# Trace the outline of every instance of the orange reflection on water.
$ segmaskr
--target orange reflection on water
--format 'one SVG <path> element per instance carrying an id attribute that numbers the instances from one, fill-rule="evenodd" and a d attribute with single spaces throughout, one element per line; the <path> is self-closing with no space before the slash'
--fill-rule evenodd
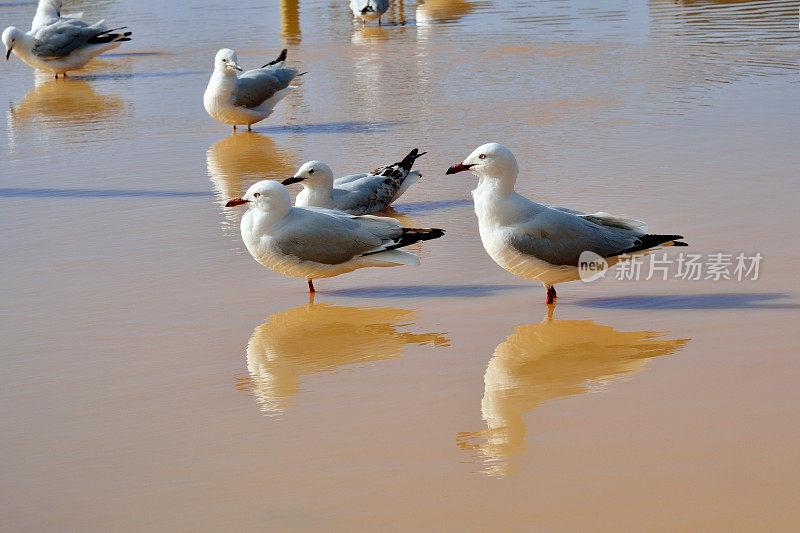
<path id="1" fill-rule="evenodd" d="M 308 374 L 331 372 L 348 365 L 386 360 L 401 357 L 407 344 L 448 346 L 451 340 L 442 333 L 413 333 L 402 331 L 412 326 L 416 311 L 391 308 L 363 308 L 311 303 L 272 315 L 267 322 L 255 328 L 247 347 L 247 367 L 251 378 L 241 384 L 252 391 L 263 412 L 270 414 L 284 413 L 301 389 L 300 378 Z"/>
<path id="2" fill-rule="evenodd" d="M 537 405 L 552 399 L 600 390 L 610 383 L 642 370 L 651 358 L 670 354 L 684 346 L 691 339 L 669 340 L 660 338 L 666 333 L 653 331 L 621 332 L 609 326 L 601 325 L 589 320 L 559 320 L 548 316 L 541 323 L 519 326 L 505 341 L 498 345 L 487 367 L 484 378 L 485 385 L 481 408 L 482 417 L 486 423 L 487 429 L 475 432 L 458 433 L 457 442 L 462 449 L 475 450 L 484 463 L 484 473 L 491 475 L 504 475 L 515 471 L 508 458 L 525 450 L 527 429 L 523 416 Z"/>

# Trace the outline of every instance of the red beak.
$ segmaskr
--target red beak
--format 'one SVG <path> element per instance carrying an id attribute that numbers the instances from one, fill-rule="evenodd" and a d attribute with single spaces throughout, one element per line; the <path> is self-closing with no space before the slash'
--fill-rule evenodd
<path id="1" fill-rule="evenodd" d="M 460 172 L 469 170 L 475 164 L 469 164 L 457 163 L 448 168 L 446 172 L 447 175 L 454 174 Z"/>
<path id="2" fill-rule="evenodd" d="M 248 203 L 249 201 L 242 198 L 236 198 L 229 200 L 225 205 L 225 207 L 232 207 L 242 205 Z"/>

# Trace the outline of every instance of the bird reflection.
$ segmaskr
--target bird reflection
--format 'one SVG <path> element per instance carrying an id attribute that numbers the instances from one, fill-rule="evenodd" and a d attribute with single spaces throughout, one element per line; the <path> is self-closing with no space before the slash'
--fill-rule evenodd
<path id="1" fill-rule="evenodd" d="M 269 137 L 253 132 L 237 132 L 215 143 L 207 152 L 207 171 L 216 192 L 218 200 L 223 203 L 232 198 L 240 196 L 251 184 L 264 179 L 284 179 L 293 175 L 299 165 L 294 156 L 288 151 L 280 147 Z M 233 217 L 242 215 L 238 211 L 225 214 Z"/>
<path id="2" fill-rule="evenodd" d="M 418 25 L 430 23 L 454 21 L 472 12 L 475 6 L 472 2 L 461 0 L 427 0 L 417 6 L 415 16 Z"/>
<path id="3" fill-rule="evenodd" d="M 108 127 L 108 122 L 112 120 L 116 122 L 127 109 L 125 101 L 115 96 L 98 94 L 90 83 L 76 79 L 64 80 L 55 80 L 48 76 L 44 78 L 37 75 L 35 86 L 15 105 L 11 104 L 8 113 L 8 124 L 10 134 L 24 127 L 44 124 L 71 127 L 80 127 L 85 134 L 89 131 Z"/>
<path id="4" fill-rule="evenodd" d="M 589 320 L 558 320 L 548 316 L 541 323 L 520 326 L 503 342 L 497 347 L 486 369 L 484 394 L 481 404 L 481 414 L 488 428 L 482 431 L 458 433 L 457 442 L 462 449 L 476 450 L 484 465 L 484 474 L 501 476 L 515 471 L 508 458 L 526 449 L 525 437 L 527 430 L 523 415 L 541 403 L 552 399 L 595 391 L 614 381 L 642 370 L 651 358 L 672 353 L 686 344 L 689 339 L 669 340 L 659 338 L 665 333 L 649 331 L 622 332 Z"/>
<path id="5" fill-rule="evenodd" d="M 281 35 L 286 46 L 295 45 L 299 44 L 301 40 L 299 10 L 299 0 L 280 0 Z"/>
<path id="6" fill-rule="evenodd" d="M 251 389 L 263 412 L 274 415 L 285 412 L 301 389 L 301 376 L 323 372 L 333 372 L 346 365 L 385 360 L 401 357 L 406 344 L 445 346 L 451 341 L 441 333 L 409 333 L 401 330 L 412 326 L 416 311 L 388 308 L 361 308 L 312 303 L 284 311 L 270 317 L 268 321 L 255 329 L 247 347 L 247 365 L 250 376 L 239 388 Z"/>

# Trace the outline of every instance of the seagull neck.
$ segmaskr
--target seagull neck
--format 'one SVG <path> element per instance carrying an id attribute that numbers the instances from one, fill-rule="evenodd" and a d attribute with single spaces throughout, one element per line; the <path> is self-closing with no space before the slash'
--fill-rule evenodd
<path id="1" fill-rule="evenodd" d="M 480 176 L 478 188 L 480 189 L 498 196 L 507 196 L 513 194 L 515 185 L 516 177 L 504 176 L 499 178 L 495 177 Z"/>

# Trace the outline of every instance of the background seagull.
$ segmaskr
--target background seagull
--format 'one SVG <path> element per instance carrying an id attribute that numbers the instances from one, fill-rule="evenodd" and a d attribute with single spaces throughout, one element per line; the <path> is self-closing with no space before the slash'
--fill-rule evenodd
<path id="1" fill-rule="evenodd" d="M 364 23 L 378 19 L 380 26 L 381 22 L 381 17 L 388 9 L 390 4 L 390 0 L 350 0 L 350 8 L 354 15 L 362 20 Z"/>
<path id="2" fill-rule="evenodd" d="M 125 27 L 109 29 L 101 21 L 91 25 L 81 20 L 60 18 L 51 23 L 41 26 L 27 33 L 13 26 L 5 29 L 2 35 L 2 40 L 6 48 L 6 59 L 8 60 L 12 51 L 16 56 L 35 69 L 53 72 L 57 78 L 60 73 L 66 77 L 66 72 L 82 68 L 97 55 L 120 46 L 121 42 L 130 40 L 131 32 L 117 33 Z"/>
<path id="3" fill-rule="evenodd" d="M 415 182 L 421 177 L 420 172 L 410 171 L 416 159 L 427 152 L 420 153 L 416 147 L 400 162 L 378 168 L 372 172 L 345 176 L 334 180 L 333 173 L 327 164 L 317 161 L 311 161 L 303 164 L 294 176 L 283 181 L 283 185 L 301 182 L 305 186 L 295 199 L 295 206 L 308 206 L 335 209 L 358 215 L 373 213 L 384 210 L 407 190 Z"/>
<path id="4" fill-rule="evenodd" d="M 274 60 L 257 69 L 250 70 L 239 76 L 235 71 L 243 71 L 237 61 L 237 54 L 231 49 L 220 49 L 215 58 L 215 68 L 204 94 L 204 106 L 208 113 L 219 121 L 233 126 L 234 131 L 237 124 L 247 125 L 249 131 L 252 124 L 267 118 L 272 112 L 276 104 L 295 88 L 289 85 L 292 80 L 300 74 L 297 69 L 284 66 L 287 53 L 286 49 Z"/>
<path id="5" fill-rule="evenodd" d="M 417 255 L 397 249 L 421 241 L 441 237 L 445 232 L 439 229 L 404 228 L 395 219 L 369 215 L 355 216 L 338 211 L 316 208 L 292 207 L 288 190 L 278 182 L 265 180 L 253 184 L 243 197 L 228 201 L 226 207 L 248 204 L 250 208 L 242 217 L 240 228 L 243 240 L 249 252 L 259 263 L 279 273 L 308 279 L 309 292 L 315 292 L 312 279 L 331 277 L 365 267 L 386 267 L 402 265 L 420 265 Z"/>
<path id="6" fill-rule="evenodd" d="M 64 14 L 61 12 L 62 4 L 62 0 L 39 0 L 35 16 L 31 25 L 31 31 L 35 31 L 41 27 L 65 19 L 78 19 L 82 18 L 82 13 Z M 99 22 L 104 24 L 104 21 Z"/>
<path id="7" fill-rule="evenodd" d="M 518 170 L 516 158 L 508 149 L 498 143 L 489 143 L 476 148 L 463 162 L 450 166 L 446 175 L 468 170 L 479 178 L 478 186 L 472 193 L 482 242 L 487 252 L 497 264 L 517 276 L 541 281 L 547 290 L 547 303 L 554 303 L 556 296 L 555 283 L 579 279 L 578 262 L 581 252 L 590 251 L 606 259 L 610 266 L 618 262 L 623 254 L 630 254 L 668 245 L 687 246 L 680 235 L 646 234 L 646 223 L 628 217 L 599 213 L 589 215 L 561 208 L 556 208 L 530 201 L 514 191 Z"/>

